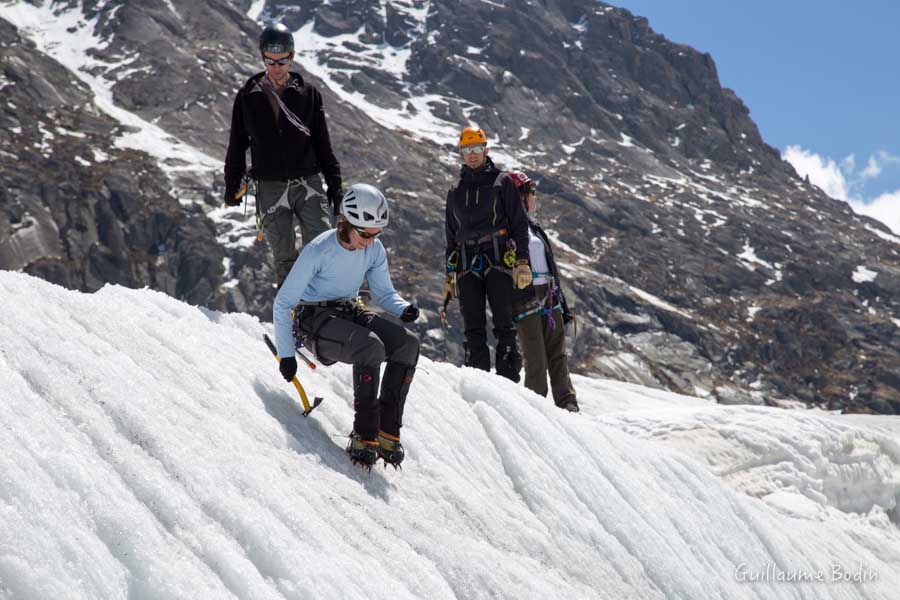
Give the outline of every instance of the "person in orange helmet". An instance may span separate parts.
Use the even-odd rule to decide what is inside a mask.
[[[532,276],[528,258],[528,222],[515,185],[506,172],[500,170],[488,156],[489,150],[485,133],[482,129],[467,127],[460,134],[458,147],[463,164],[459,180],[448,192],[446,202],[446,262],[447,278],[444,288],[445,297],[458,296],[465,329],[465,365],[489,371],[491,366],[486,329],[486,307],[490,305],[493,321],[493,333],[496,340],[495,369],[497,374],[517,382],[521,366],[512,311],[512,294],[514,287],[525,288],[531,283]]]

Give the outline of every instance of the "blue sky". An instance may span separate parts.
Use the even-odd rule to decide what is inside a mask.
[[[834,0],[779,2],[771,0],[732,2],[717,0],[620,0],[609,3],[649,19],[650,27],[667,38],[711,54],[717,66],[722,85],[731,88],[743,99],[766,142],[780,150],[798,171],[807,170],[812,180],[832,196],[844,199],[884,220],[896,219],[895,232],[900,226],[900,78],[896,72],[900,56],[900,2],[881,0],[851,3]]]

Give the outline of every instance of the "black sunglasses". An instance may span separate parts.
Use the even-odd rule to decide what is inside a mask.
[[[291,55],[280,59],[276,59],[265,56],[263,58],[265,64],[271,66],[278,65],[282,66],[286,65],[290,63],[293,57],[293,52]]]
[[[376,238],[380,236],[384,230],[374,233],[367,232],[364,228],[354,227],[353,228],[360,237],[367,240]]]

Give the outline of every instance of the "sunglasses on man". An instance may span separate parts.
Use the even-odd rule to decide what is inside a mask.
[[[469,146],[460,148],[460,152],[464,155],[477,154],[483,153],[486,147],[485,145],[478,145],[476,146]]]
[[[279,65],[280,66],[284,66],[290,63],[293,57],[293,53],[290,56],[279,59],[276,59],[265,56],[263,56],[264,63],[269,66]]]
[[[353,228],[360,237],[367,240],[376,238],[380,236],[383,232],[383,230],[379,231],[375,233],[371,233],[367,231],[363,228],[356,227],[354,226]]]

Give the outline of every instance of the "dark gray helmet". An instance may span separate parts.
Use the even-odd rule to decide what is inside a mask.
[[[281,23],[275,23],[266,26],[261,32],[259,40],[259,46],[260,52],[276,54],[294,51],[294,43],[293,36],[289,29]]]

